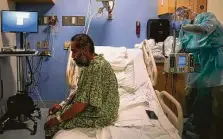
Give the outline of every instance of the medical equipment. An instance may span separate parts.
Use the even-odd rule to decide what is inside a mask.
[[[165,60],[164,67],[164,71],[168,73],[183,73],[194,72],[195,70],[195,65],[194,58],[193,54],[189,53],[171,53],[169,57]]]
[[[38,12],[33,12],[19,11],[3,10],[1,13],[2,20],[1,21],[1,31],[4,32],[21,33],[38,33]]]
[[[115,1],[117,0],[95,0],[98,2],[102,2],[103,6],[102,8],[99,8],[98,12],[101,13],[102,13],[103,9],[107,9],[105,10],[108,11],[108,20],[112,20],[112,13],[115,5]]]
[[[16,49],[9,52],[5,52],[4,54],[0,54],[1,58],[3,56],[16,56],[17,60],[17,90],[16,94],[19,94],[13,96],[9,98],[7,105],[8,107],[8,111],[0,120],[0,132],[3,133],[4,128],[4,124],[10,120],[14,119],[18,116],[21,123],[22,122],[27,118],[28,118],[34,122],[34,130],[32,133],[32,135],[36,134],[37,126],[37,122],[34,116],[30,115],[32,114],[37,110],[41,115],[40,110],[40,109],[35,106],[31,97],[29,97],[28,92],[30,86],[34,84],[33,77],[33,72],[28,56],[35,56],[38,52],[33,51],[29,51],[27,48],[27,34],[30,33],[37,33],[38,31],[38,12],[18,11],[3,10],[1,13],[2,17],[1,24],[1,31],[4,32],[20,33],[20,49]],[[27,77],[24,75],[27,75],[25,59],[28,63],[28,67],[31,74],[30,80],[25,78]]]
[[[177,8],[176,9],[177,1],[175,1],[175,14],[173,15],[173,19],[172,23],[174,31],[173,33],[174,38],[172,52],[165,60],[164,65],[164,71],[168,73],[174,73],[172,74],[183,73],[194,72],[195,70],[195,63],[193,54],[189,53],[176,53],[176,33],[184,22],[187,20],[185,19],[189,19],[190,14],[191,10],[184,6]]]
[[[16,94],[16,95],[9,97],[9,99],[7,101],[7,106],[8,110],[7,111],[0,119],[1,124],[0,127],[0,134],[3,134],[6,122],[8,122],[8,121],[16,118],[22,115],[23,115],[31,119],[34,123],[33,128],[35,130],[31,131],[31,135],[35,135],[37,131],[37,123],[36,119],[31,115],[36,111],[38,112],[38,117],[41,117],[41,112],[39,107],[38,109],[37,105],[34,105],[34,103],[31,97],[23,94]]]

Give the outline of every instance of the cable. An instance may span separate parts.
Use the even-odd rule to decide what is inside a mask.
[[[39,104],[38,102],[38,98],[37,95],[38,95],[40,99],[40,101],[42,100],[40,95],[38,94],[36,95],[36,93],[40,93],[38,92],[40,91],[36,92],[38,91],[35,91],[36,90],[36,86],[37,88],[41,79],[41,75],[39,71],[38,70],[42,71],[41,70],[43,59],[43,57],[40,57],[39,62],[38,60],[37,65],[38,66],[34,67],[33,57],[32,56],[31,62],[32,63],[28,64],[32,66],[30,71],[32,71],[31,74],[33,74],[32,79],[33,80],[32,85],[29,90],[29,94],[33,94],[37,100],[37,105]],[[36,76],[38,77],[36,81]],[[34,94],[34,90],[35,92],[35,93]]]
[[[169,74],[165,73],[165,90],[167,90],[168,77],[168,75]]]
[[[52,45],[51,43],[52,49],[52,56],[57,62],[61,64],[62,62],[57,59],[54,54],[55,54],[55,50],[53,46],[54,44],[54,40],[55,42],[54,37],[53,35],[52,37]]]
[[[89,34],[88,33],[90,26],[91,20],[93,19],[94,15],[95,15],[99,12],[97,12],[93,14],[90,19],[88,25],[87,29],[85,33],[85,34]]]
[[[87,17],[86,15],[86,20],[83,33],[85,32],[87,24],[87,20],[90,13],[91,14],[90,6],[92,5],[91,0],[89,0],[88,6]]]

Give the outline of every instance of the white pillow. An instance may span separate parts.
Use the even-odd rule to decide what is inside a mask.
[[[147,71],[145,61],[144,63],[143,53],[141,49],[135,49],[133,50],[136,54],[136,57],[134,59],[134,74],[135,88],[136,90],[147,82],[149,81],[147,80],[151,80],[150,79],[148,75],[148,72]]]
[[[127,48],[125,47],[119,47],[103,46],[95,46],[95,52],[99,54],[104,54],[106,58],[110,59],[119,58],[127,58]]]
[[[133,93],[140,87],[146,83],[149,79],[149,78],[144,60],[143,55],[143,53],[141,49],[140,49],[134,48],[136,49],[129,49],[127,50],[128,54],[128,61],[131,61],[126,67],[124,70],[124,79],[123,77],[123,73],[122,71],[122,76],[120,72],[118,76],[116,75],[118,80],[119,86],[125,90],[125,93]],[[123,94],[123,91],[120,93]],[[115,72],[117,73],[116,70]]]
[[[120,71],[114,71],[118,82],[119,92],[120,96],[121,95],[125,93],[134,93],[135,89],[134,76],[134,66],[132,62],[131,64],[127,65],[125,69]]]
[[[134,49],[128,49],[128,58],[129,62],[131,59],[131,63],[128,64],[124,71],[125,71],[125,77],[123,83],[124,89],[130,92],[130,93],[134,92],[140,87],[146,83],[149,79],[149,77],[147,71],[146,66],[144,62],[143,53],[141,49],[136,48]]]
[[[135,88],[135,83],[134,68],[134,62],[133,62],[129,64],[128,64],[125,69],[124,72],[124,79],[121,85],[119,86],[121,87],[129,93],[134,93],[135,91],[136,86]]]
[[[119,87],[123,84],[125,76],[124,70],[120,71],[114,71],[115,74],[117,79],[118,84],[118,88]]]
[[[95,52],[98,54],[103,54],[104,58],[110,63],[114,71],[115,70],[124,70],[124,69],[127,65],[130,62],[127,59],[128,55],[127,54],[127,48],[125,47],[118,47],[102,46],[96,46],[95,48]]]

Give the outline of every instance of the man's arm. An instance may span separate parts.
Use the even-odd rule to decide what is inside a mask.
[[[60,117],[61,121],[65,121],[75,117],[76,115],[82,112],[87,108],[88,104],[86,103],[82,103],[77,102],[73,103],[71,108],[65,111]]]
[[[184,31],[197,34],[210,34],[214,31],[216,30],[217,25],[218,21],[214,14],[210,13],[203,13],[199,15],[198,16],[196,19],[198,23],[195,22],[195,24],[191,24],[183,25],[182,28]]]
[[[74,98],[76,89],[70,89],[70,93],[68,97],[63,101],[59,104],[62,108],[67,104],[70,103],[68,102]]]
[[[90,105],[94,107],[100,108],[102,105],[102,101],[101,78],[102,74],[101,67],[100,65],[93,65],[95,66],[88,67],[87,71],[82,75],[82,79],[79,81],[79,85],[76,91],[75,97],[74,101],[75,101],[72,105],[70,109],[66,110],[58,119],[60,119],[60,121],[68,120],[75,117],[78,114],[82,112]]]

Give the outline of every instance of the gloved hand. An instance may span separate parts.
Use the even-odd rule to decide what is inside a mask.
[[[63,108],[58,104],[54,104],[49,110],[49,115],[52,115],[56,113],[57,112]]]
[[[201,26],[201,25],[187,24],[186,25],[182,25],[182,30],[188,32],[196,34],[199,34],[206,33],[206,31],[205,27]]]
[[[183,22],[177,21],[173,21],[172,24],[172,28],[176,30],[180,30],[182,23]]]

